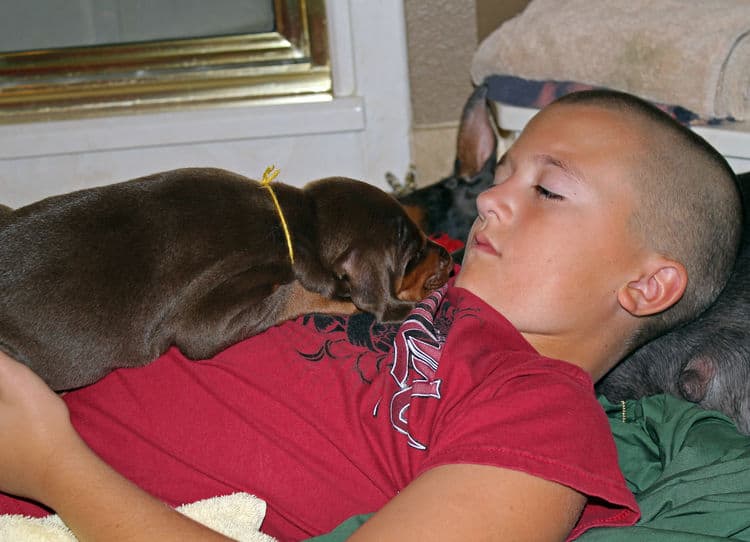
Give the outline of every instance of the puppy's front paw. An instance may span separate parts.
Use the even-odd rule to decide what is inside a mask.
[[[378,318],[379,321],[384,323],[393,322],[400,322],[404,320],[415,306],[416,302],[399,301],[386,307],[385,311],[383,313],[382,317]]]

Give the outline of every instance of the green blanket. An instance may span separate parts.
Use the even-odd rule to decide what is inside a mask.
[[[621,528],[597,528],[584,533],[578,540],[589,542],[653,541],[658,542],[706,542],[714,540],[734,540],[750,542],[750,438],[739,434],[730,420],[720,413],[703,410],[690,403],[669,396],[659,395],[625,403],[624,413],[622,404],[611,404],[603,397],[599,400],[608,415],[618,449],[620,465],[630,488],[636,496],[643,515],[636,526]],[[340,542],[350,535],[372,514],[364,514],[350,518],[330,533],[308,540],[318,542]]]

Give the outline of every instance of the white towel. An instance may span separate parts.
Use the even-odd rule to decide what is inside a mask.
[[[522,13],[504,23],[483,41],[474,55],[471,71],[474,82],[478,84],[491,74],[502,74],[537,80],[572,81],[623,90],[656,102],[681,106],[705,118],[733,118],[743,120],[750,118],[750,0],[715,0],[703,2],[695,0],[532,0]]]
[[[266,513],[266,502],[259,498],[245,493],[237,493],[230,495],[216,497],[181,506],[176,509],[191,518],[235,540],[242,542],[275,542],[274,538],[258,531]],[[77,539],[56,514],[41,518],[32,518],[20,515],[0,515],[0,542],[76,542]]]

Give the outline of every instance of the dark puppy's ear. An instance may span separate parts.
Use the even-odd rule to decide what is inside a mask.
[[[342,291],[336,293],[341,296],[348,296],[357,308],[363,311],[372,313],[379,321],[383,317],[387,304],[391,300],[389,269],[388,262],[375,262],[370,260],[374,251],[364,249],[360,247],[351,247],[333,263],[332,269],[338,280]]]
[[[498,140],[495,121],[492,109],[487,99],[487,85],[481,85],[476,87],[464,106],[461,118],[457,140],[456,157],[454,169],[454,183],[459,178],[472,179],[488,168],[490,174],[494,174],[494,170]]]
[[[688,362],[679,375],[678,383],[678,387],[684,398],[689,401],[697,403],[704,399],[708,390],[710,383],[714,376],[716,371],[715,363],[712,359],[703,357],[695,357]]]

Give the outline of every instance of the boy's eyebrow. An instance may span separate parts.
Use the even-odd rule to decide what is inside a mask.
[[[579,170],[563,160],[548,154],[540,154],[535,156],[535,160],[543,165],[551,165],[561,169],[565,174],[578,183],[583,183],[585,177],[581,174]],[[496,164],[497,167],[508,162],[508,152],[505,152],[499,159]]]
[[[556,157],[546,154],[540,154],[535,158],[544,165],[551,165],[560,169],[575,181],[579,183],[583,183],[584,177],[579,170],[567,162]]]

